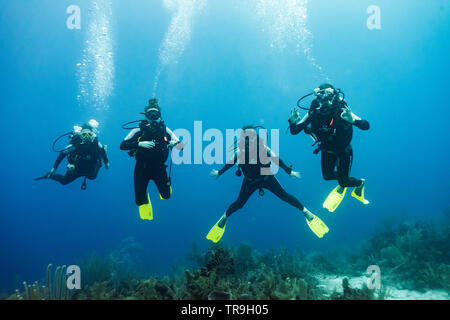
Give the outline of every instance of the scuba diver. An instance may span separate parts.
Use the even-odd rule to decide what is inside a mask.
[[[75,125],[73,132],[67,133],[62,135],[55,140],[52,147],[54,152],[60,152],[51,170],[45,175],[34,180],[39,180],[50,179],[58,182],[63,185],[67,185],[80,177],[85,177],[80,189],[86,190],[87,186],[86,179],[95,180],[102,165],[102,160],[108,170],[110,166],[106,151],[107,148],[100,143],[96,134],[99,123],[95,120],[91,120],[81,127]],[[62,150],[55,150],[55,145],[61,138],[66,136],[70,136],[70,143]],[[65,157],[68,160],[67,171],[65,175],[56,174],[57,169]]]
[[[311,230],[320,238],[329,231],[328,227],[317,217],[313,214],[298,200],[294,196],[287,193],[270,170],[271,162],[273,162],[283,169],[287,174],[294,178],[300,178],[300,173],[292,170],[292,165],[290,168],[270,150],[263,142],[256,131],[257,127],[247,126],[242,129],[242,134],[239,142],[235,145],[233,159],[226,164],[220,171],[216,170],[211,170],[211,176],[218,178],[236,164],[238,167],[237,176],[243,175],[244,177],[238,199],[232,203],[216,224],[211,229],[206,238],[216,243],[222,238],[225,230],[227,221],[231,214],[242,208],[254,192],[259,189],[259,195],[264,196],[264,189],[269,190],[279,198],[300,210],[304,214],[307,223]]]
[[[170,129],[165,124],[161,116],[161,110],[157,99],[150,99],[149,104],[144,110],[145,120],[132,121],[123,125],[122,128],[132,130],[120,145],[120,149],[124,151],[129,151],[129,155],[136,158],[136,163],[134,173],[135,201],[139,208],[140,218],[144,220],[153,220],[153,211],[150,197],[147,193],[148,184],[150,180],[154,181],[160,194],[160,199],[169,199],[172,193],[170,171],[168,176],[166,162],[169,156],[169,150],[176,146],[180,149],[182,148],[180,141]],[[126,126],[133,123],[139,123],[139,126],[134,128],[127,128]],[[173,165],[171,161],[170,167]]]
[[[344,94],[340,89],[336,89],[330,84],[324,83],[311,93],[304,96],[298,101],[297,106],[302,109],[309,111],[301,120],[299,110],[295,109],[291,111],[291,116],[289,120],[289,127],[291,134],[295,135],[303,131],[311,136],[319,146],[314,152],[314,154],[321,152],[321,165],[323,176],[325,180],[337,180],[339,184],[329,195],[322,206],[331,212],[335,211],[342,201],[346,193],[347,187],[355,187],[351,195],[366,205],[370,202],[364,198],[365,180],[350,177],[350,173],[353,159],[353,152],[351,144],[353,133],[353,125],[362,130],[368,130],[370,126],[368,121],[362,119],[354,114],[346,103]],[[305,98],[312,95],[316,96],[309,109],[300,106],[300,102]]]

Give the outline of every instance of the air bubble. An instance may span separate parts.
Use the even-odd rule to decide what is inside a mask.
[[[81,100],[81,104],[98,109],[104,108],[107,104],[108,99],[112,93],[114,88],[113,84],[115,67],[113,57],[113,41],[109,30],[112,11],[111,0],[102,0],[94,3],[91,9],[90,7],[89,23],[83,56],[82,61],[77,64],[77,73],[79,81],[79,96]]]

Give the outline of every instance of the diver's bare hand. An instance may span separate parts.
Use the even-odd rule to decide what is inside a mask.
[[[343,112],[341,114],[341,118],[346,121],[352,124],[355,122],[355,119],[349,106],[345,106],[347,107],[344,107]]]
[[[291,112],[290,121],[291,123],[295,123],[294,124],[299,122],[300,120],[300,113],[297,109],[293,109]]]
[[[212,171],[211,169],[210,176],[211,176],[215,178],[219,178],[220,175],[218,170],[213,169]]]
[[[301,177],[301,176],[300,172],[293,171],[290,173],[290,177],[293,178],[300,179]]]

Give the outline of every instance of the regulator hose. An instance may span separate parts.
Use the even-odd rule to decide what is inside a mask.
[[[122,125],[121,128],[124,130],[131,130],[139,128],[139,126],[135,127],[137,126],[132,127],[128,127],[129,125],[137,123],[140,123],[146,120],[136,120],[134,121],[128,122]]]
[[[73,133],[74,132],[69,132],[67,133],[66,133],[60,136],[53,142],[52,146],[52,150],[57,153],[59,153],[65,150],[65,148],[61,150],[56,150],[55,147],[58,141],[63,138],[63,137],[72,135]]]
[[[302,100],[310,96],[315,94],[315,92],[312,92],[300,98],[297,102],[297,107],[303,110],[305,110],[309,111],[310,109],[311,108],[306,108],[301,106],[300,103]]]

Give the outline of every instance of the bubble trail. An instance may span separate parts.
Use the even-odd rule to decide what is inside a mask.
[[[114,89],[114,76],[115,70],[113,48],[113,42],[111,29],[112,7],[111,1],[107,0],[99,0],[93,2],[89,14],[89,24],[86,32],[87,36],[83,52],[82,59],[77,65],[77,71],[79,87],[78,100],[81,105],[91,107],[100,110],[109,108],[108,99],[111,95]]]
[[[309,62],[313,66],[317,69],[324,78],[328,79],[323,70],[315,58],[312,53],[312,47],[311,40],[313,36],[312,32],[307,27],[307,21],[308,13],[307,8],[308,0],[258,0],[256,7],[256,11],[257,15],[264,25],[263,32],[269,33],[270,42],[270,46],[275,49],[288,49],[293,48],[299,52],[303,52]]]
[[[153,96],[156,96],[156,93],[161,73],[168,66],[178,62],[191,38],[193,21],[195,15],[201,11],[205,4],[206,0],[164,0],[163,3],[167,10],[171,12],[173,16],[167,32],[159,50],[159,60],[154,80],[153,91]]]

